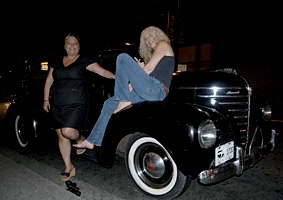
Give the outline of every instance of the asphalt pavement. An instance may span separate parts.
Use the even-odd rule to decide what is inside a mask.
[[[86,181],[79,180],[75,176],[69,180],[77,186],[73,187],[68,187],[65,182],[60,180],[60,174],[64,168],[57,145],[56,140],[54,142],[54,137],[46,138],[43,143],[32,149],[27,150],[23,150],[18,147],[15,142],[15,138],[7,129],[7,125],[4,119],[6,110],[9,106],[9,102],[1,102],[0,105],[0,183],[0,200],[48,200],[93,199],[103,199],[118,200],[123,199],[116,195],[98,187],[94,187]],[[84,172],[78,170],[79,174]]]
[[[27,200],[51,200],[90,199],[101,199],[118,200],[123,198],[121,198],[101,189],[93,187],[84,182],[80,181],[75,178],[71,179],[72,183],[78,184],[78,190],[81,194],[79,196],[67,190],[68,188],[64,182],[59,179],[60,172],[59,170],[48,165],[43,162],[38,161],[25,155],[22,155],[17,152],[5,147],[0,147],[0,175],[1,179],[0,192],[0,199],[7,200],[18,199]]]
[[[149,197],[137,190],[127,176],[123,157],[117,157],[115,164],[112,169],[106,169],[80,156],[72,155],[72,159],[76,167],[76,176],[70,179],[78,188],[81,193],[80,197],[67,190],[66,184],[60,180],[60,173],[65,169],[59,152],[57,143],[51,139],[41,141],[37,147],[28,151],[19,149],[14,145],[13,138],[6,130],[2,128],[5,124],[0,120],[0,200],[26,199],[30,200],[63,199],[111,199],[150,199]],[[244,199],[255,200],[259,199],[270,200],[283,200],[283,146],[282,123],[276,122],[275,126],[279,130],[281,134],[277,139],[277,146],[274,153],[269,154],[266,158],[262,160],[253,167],[247,170],[239,177],[233,177],[220,183],[206,186],[200,184],[194,179],[187,190],[178,200],[205,200],[209,199],[216,200],[233,200]]]
[[[60,199],[64,200],[75,199],[81,199],[68,191],[65,188],[54,183],[43,177],[39,174],[8,158],[1,154],[0,157],[0,175],[2,184],[0,188],[0,198],[4,200],[5,199],[49,199]],[[51,176],[54,173],[49,172]],[[40,165],[37,167],[45,167]]]

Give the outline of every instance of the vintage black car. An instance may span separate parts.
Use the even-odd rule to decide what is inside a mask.
[[[99,164],[105,167],[113,167],[117,146],[124,151],[125,161],[128,175],[138,189],[148,195],[158,198],[174,198],[182,194],[189,186],[191,179],[198,178],[201,184],[212,184],[226,179],[234,175],[241,175],[245,169],[252,166],[261,159],[269,152],[274,150],[276,132],[270,127],[271,107],[264,101],[252,94],[252,90],[248,82],[242,77],[236,74],[234,70],[228,69],[209,72],[175,72],[169,94],[163,102],[145,102],[135,105],[131,108],[111,117],[105,135],[100,152],[88,150],[85,155],[94,160]],[[37,75],[23,82],[23,88],[21,93],[10,106],[8,115],[13,117],[15,129],[19,144],[23,147],[27,147],[32,138],[39,137],[48,125],[48,115],[42,110],[44,78]],[[105,83],[103,79],[91,84],[91,101],[89,127],[91,128],[99,114],[103,101],[113,94],[113,82]],[[83,133],[87,136],[89,131]]]

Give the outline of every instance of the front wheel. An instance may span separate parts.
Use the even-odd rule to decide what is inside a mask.
[[[182,194],[186,190],[190,183],[190,178],[182,174],[178,169],[174,161],[170,155],[164,147],[155,139],[145,134],[141,133],[137,133],[132,136],[129,140],[126,149],[126,157],[125,159],[127,171],[130,178],[140,190],[147,194],[156,198],[169,199],[175,198]]]

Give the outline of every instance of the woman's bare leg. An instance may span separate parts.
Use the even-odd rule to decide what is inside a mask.
[[[61,129],[57,129],[56,131],[58,136],[58,140],[60,152],[64,162],[65,166],[65,171],[63,172],[69,173],[75,166],[72,164],[70,156],[71,154],[71,144],[70,140],[64,137]],[[62,176],[61,179],[65,179],[66,177],[67,176]]]
[[[80,135],[78,130],[71,128],[62,128],[61,130],[63,137],[64,137],[70,140],[75,140],[77,143],[78,144],[84,141],[85,139],[84,137]],[[84,153],[85,150],[83,149],[79,149],[75,152],[77,152],[77,154],[81,154]]]

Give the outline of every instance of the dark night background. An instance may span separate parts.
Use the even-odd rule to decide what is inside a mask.
[[[37,53],[58,52],[62,51],[64,37],[70,32],[76,32],[81,36],[82,42],[82,50],[90,52],[111,47],[117,46],[126,42],[138,44],[140,33],[146,26],[154,25],[166,30],[168,12],[172,13],[176,15],[178,8],[178,0],[170,0],[108,1],[106,0],[101,2],[95,1],[87,3],[78,1],[74,2],[62,1],[55,3],[45,2],[27,4],[26,2],[18,3],[12,3],[2,8],[1,20],[2,24],[1,31],[4,36],[2,40],[5,44],[6,58],[12,59],[19,54],[24,55]],[[192,45],[205,42],[211,42],[214,46],[214,58],[220,63],[247,64],[262,64],[266,63],[279,64],[281,55],[279,52],[282,48],[279,44],[282,14],[279,11],[279,5],[268,3],[251,3],[237,2],[209,4],[200,2],[197,6],[189,1],[179,0],[179,15],[183,22],[185,45]]]
[[[177,29],[182,30],[184,43],[179,46],[173,43],[174,50],[178,47],[196,45],[207,43],[211,43],[211,61],[213,69],[222,67],[267,69],[273,66],[272,74],[269,79],[278,79],[279,75],[273,76],[280,70],[282,54],[282,14],[279,3],[268,2],[252,3],[237,1],[210,3],[200,1],[196,4],[186,0],[142,0],[130,1],[126,0],[114,1],[105,0],[88,2],[80,1],[73,2],[67,1],[61,1],[55,3],[44,1],[29,4],[25,1],[8,3],[2,6],[1,19],[1,47],[4,52],[0,72],[15,67],[19,62],[23,62],[27,57],[50,54],[64,54],[63,44],[65,36],[70,32],[77,32],[81,38],[81,52],[94,56],[99,51],[112,48],[120,48],[125,42],[134,43],[137,50],[139,42],[140,32],[146,27],[152,25],[158,26],[166,32],[168,12],[180,18],[183,23],[175,23]],[[277,87],[281,88],[282,82],[271,83]],[[255,87],[262,88],[261,84]]]

